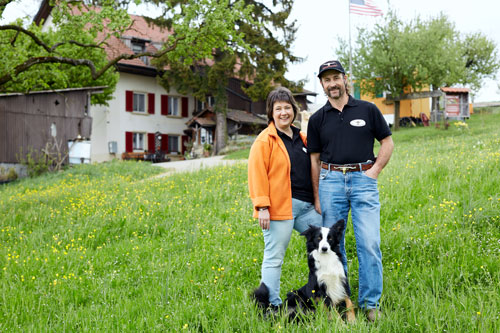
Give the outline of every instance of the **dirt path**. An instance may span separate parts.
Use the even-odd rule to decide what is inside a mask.
[[[196,159],[177,161],[160,163],[156,163],[153,165],[162,167],[166,169],[166,172],[158,175],[155,177],[164,177],[170,175],[174,173],[183,172],[190,172],[197,171],[204,168],[208,168],[217,166],[221,166],[232,165],[238,163],[247,163],[247,160],[223,160],[224,156],[216,156],[212,157]]]

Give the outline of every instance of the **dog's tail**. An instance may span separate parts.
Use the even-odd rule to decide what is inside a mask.
[[[269,290],[266,284],[262,282],[258,288],[254,290],[253,295],[255,301],[258,306],[263,309],[267,309],[270,305],[269,298]]]

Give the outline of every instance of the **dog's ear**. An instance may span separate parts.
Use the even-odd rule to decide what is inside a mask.
[[[320,228],[313,225],[309,225],[309,228],[301,233],[300,235],[301,235],[306,237],[306,239],[310,239],[310,237]]]
[[[338,238],[339,240],[345,228],[345,226],[346,224],[344,219],[340,219],[342,220],[337,221],[332,227],[330,231],[332,233]]]

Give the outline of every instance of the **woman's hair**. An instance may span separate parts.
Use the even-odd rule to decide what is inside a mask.
[[[268,120],[268,124],[273,121],[273,108],[275,102],[285,102],[291,104],[293,109],[294,117],[292,123],[296,118],[297,114],[299,110],[299,108],[290,90],[284,87],[278,87],[270,92],[267,98],[266,107],[267,116]]]

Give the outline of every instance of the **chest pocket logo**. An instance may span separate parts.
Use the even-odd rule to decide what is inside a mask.
[[[350,125],[356,127],[362,127],[366,125],[366,122],[364,120],[360,119],[355,119],[350,122]]]

